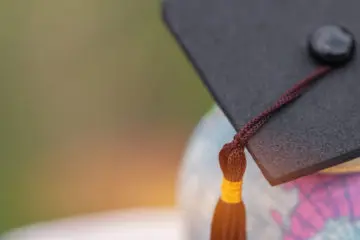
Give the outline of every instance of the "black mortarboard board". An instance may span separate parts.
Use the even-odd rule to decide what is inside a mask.
[[[283,93],[318,67],[320,63],[309,54],[309,36],[316,38],[316,30],[324,26],[335,25],[344,27],[356,38],[360,38],[359,10],[360,4],[358,0],[299,0],[295,1],[277,0],[166,0],[163,4],[163,16],[169,28],[180,44],[218,104],[238,131],[248,121],[273,104]],[[260,131],[249,140],[247,148],[268,180],[273,186],[353,159],[360,156],[360,84],[360,62],[354,58],[351,62],[338,68],[315,83],[297,100],[280,111],[263,126]]]

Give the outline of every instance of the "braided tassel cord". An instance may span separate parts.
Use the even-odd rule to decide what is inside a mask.
[[[223,181],[221,195],[214,212],[211,229],[211,240],[246,240],[246,217],[245,206],[242,197],[242,188],[243,178],[246,167],[246,159],[244,151],[248,141],[270,118],[273,114],[288,104],[297,99],[312,82],[331,71],[332,68],[325,66],[317,69],[307,77],[299,82],[281,96],[275,103],[275,104],[247,123],[235,136],[232,142],[224,145],[219,154],[219,161],[221,169],[223,173]]]

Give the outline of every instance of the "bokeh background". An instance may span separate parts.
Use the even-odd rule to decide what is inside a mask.
[[[212,101],[195,72],[162,22],[159,0],[1,0],[0,4],[0,233],[26,224],[88,213],[145,206],[170,206],[174,204],[174,186],[183,149],[192,130],[202,115],[210,108]]]

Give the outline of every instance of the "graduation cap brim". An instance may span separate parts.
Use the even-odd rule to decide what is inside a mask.
[[[309,55],[307,45],[308,36],[319,27],[330,24],[346,26],[356,38],[360,36],[359,11],[360,2],[353,0],[336,1],[332,0],[324,1],[302,0],[295,1],[243,0],[165,0],[163,4],[163,17],[169,28],[195,68],[217,103],[224,112],[236,130],[240,129],[244,124],[271,105],[288,89],[319,66]],[[299,99],[279,112],[249,140],[247,148],[268,181],[273,185],[289,181],[353,159],[360,156],[360,94],[359,80],[360,74],[360,64],[355,58],[349,64],[334,71],[318,81]]]

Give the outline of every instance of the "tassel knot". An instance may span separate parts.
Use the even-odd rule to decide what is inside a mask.
[[[231,143],[227,143],[229,144],[225,144],[219,154],[219,161],[221,169],[223,173],[224,178],[232,182],[238,182],[242,181],[243,176],[245,172],[246,166],[246,159],[243,147],[238,147],[237,144]]]

